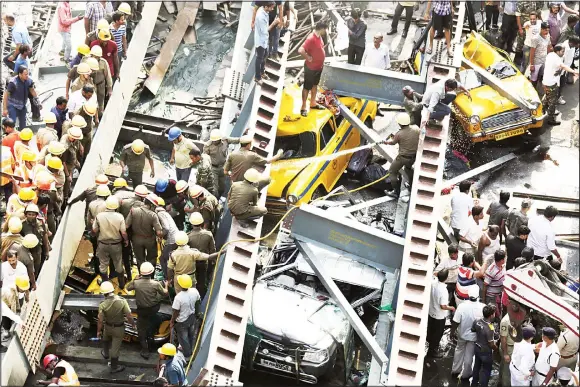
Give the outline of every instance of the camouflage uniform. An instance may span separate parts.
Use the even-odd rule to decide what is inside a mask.
[[[186,213],[198,212],[203,216],[205,227],[211,231],[214,230],[220,215],[221,210],[219,202],[215,196],[205,189],[204,190],[202,199],[196,198],[189,201],[186,206]]]
[[[220,141],[209,141],[205,144],[203,152],[204,153],[210,156],[214,177],[217,181],[218,193],[220,197],[225,191],[225,180],[224,167],[227,158],[228,148],[230,144],[238,144],[240,140],[236,138],[225,137]]]
[[[547,113],[548,117],[548,121],[557,121],[557,116],[555,112],[558,104],[558,93],[559,87],[557,83],[552,86],[543,86],[545,94],[543,98],[543,108]]]
[[[201,186],[207,189],[212,195],[217,196],[217,181],[214,175],[212,168],[211,159],[209,155],[202,153],[201,158],[196,164],[192,164],[192,168],[193,167],[197,169],[196,179],[196,183]]]
[[[64,144],[67,150],[62,154],[61,158],[63,163],[66,164],[68,172],[72,177],[72,172],[77,165],[78,161],[78,157],[80,152],[80,142],[76,140],[72,143],[69,139],[69,134],[64,134],[61,139],[60,142]],[[65,176],[65,183],[63,189],[64,198],[68,198],[70,193],[72,181],[67,174]]]
[[[38,218],[32,223],[27,220],[22,223],[21,235],[24,236],[28,234],[34,234],[38,238],[39,242],[37,246],[32,249],[28,249],[33,258],[34,266],[34,272],[38,275],[42,261],[43,250],[44,242],[44,236],[48,233],[48,229],[45,222],[42,218]]]
[[[412,99],[405,95],[404,97],[403,106],[405,110],[409,115],[411,119],[410,125],[420,125],[421,119],[421,112],[423,108],[423,104],[421,102],[423,98],[422,94],[413,91]]]
[[[516,10],[516,17],[519,16],[522,29],[525,22],[529,21],[529,16],[530,12],[535,11],[538,13],[538,19],[541,20],[541,11],[543,7],[543,1],[523,1],[519,0],[521,1],[517,1]],[[522,52],[524,44],[526,34],[524,29],[524,34],[520,36],[518,32],[517,41],[516,52]]]

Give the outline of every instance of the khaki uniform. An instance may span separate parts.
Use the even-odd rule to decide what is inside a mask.
[[[61,139],[60,142],[64,144],[67,150],[62,154],[61,158],[63,163],[66,164],[68,170],[71,175],[78,162],[78,158],[80,150],[80,142],[78,141],[70,142],[68,134],[64,134]],[[65,177],[65,184],[63,188],[64,197],[67,198],[69,197],[72,181],[67,174]]]
[[[122,215],[112,210],[106,210],[96,215],[93,225],[93,229],[98,234],[97,239],[98,246],[97,250],[97,254],[99,261],[99,268],[101,275],[108,278],[106,274],[110,261],[112,261],[116,272],[119,274],[119,286],[123,289],[124,281],[123,275],[124,271],[122,260],[122,233],[126,233],[126,226],[125,221]]]
[[[398,175],[399,171],[404,167],[409,177],[409,183],[412,183],[413,179],[413,165],[415,162],[420,135],[420,129],[415,125],[410,125],[402,128],[395,134],[393,141],[395,144],[399,144],[399,153],[389,168],[390,179],[393,189],[399,190],[400,186]]]
[[[22,263],[26,267],[28,271],[34,273],[37,277],[38,273],[34,267],[34,259],[31,253],[30,249],[26,248],[21,244],[16,244],[11,247],[16,250],[16,254],[18,258],[18,261]]]
[[[560,358],[558,368],[565,367],[572,369],[574,369],[577,363],[579,346],[579,337],[572,332],[568,329],[567,329],[561,333],[557,341],[557,343],[560,353]]]
[[[98,58],[99,66],[99,70],[93,71],[92,75],[94,82],[96,90],[98,103],[100,112],[104,111],[105,100],[107,89],[112,88],[112,79],[109,66],[106,60],[102,58]]]
[[[174,284],[175,292],[178,293],[183,290],[178,283],[177,278],[180,275],[185,274],[190,276],[194,286],[197,286],[196,269],[196,261],[208,260],[209,255],[193,249],[188,246],[180,246],[170,254],[170,258],[168,262],[168,269],[174,271]]]
[[[58,141],[58,134],[55,128],[45,127],[39,129],[36,135],[36,138],[39,146],[39,150],[46,146],[52,141]]]
[[[7,252],[11,249],[13,245],[22,243],[23,238],[21,234],[13,234],[9,232],[3,232],[0,237],[0,255],[3,262],[6,258]]]
[[[156,213],[144,206],[139,206],[131,209],[127,217],[126,222],[127,228],[131,227],[132,231],[131,242],[139,268],[146,259],[155,266],[158,254],[156,235],[155,233],[162,230]]]
[[[88,204],[89,208],[89,210],[87,216],[87,224],[90,226],[98,214],[107,210],[105,199],[101,197],[97,197],[96,199],[92,201]]]
[[[92,117],[85,113],[81,105],[74,113],[74,115],[79,115],[83,117],[87,123],[86,127],[82,128],[83,138],[80,142],[82,145],[84,150],[83,155],[83,159],[86,158],[90,150],[92,142],[93,130],[94,122]],[[63,134],[66,134],[72,126],[71,120],[64,122],[62,128]]]
[[[56,220],[56,216],[61,216],[62,194],[62,186],[59,194],[58,188],[57,191],[43,191],[43,194],[47,195],[51,199],[47,206],[47,223],[48,229],[52,235],[49,236],[49,242],[51,242],[56,232],[57,227]]]
[[[413,92],[412,98],[408,98],[407,96],[404,96],[403,106],[405,110],[409,115],[411,119],[411,125],[420,125],[421,119],[421,112],[423,108],[422,99],[423,99],[423,95],[416,92]]]
[[[90,86],[95,87],[95,85],[90,75],[88,79],[83,79],[83,77],[79,76],[71,83],[70,92],[73,93],[76,91],[83,89],[84,86]]]
[[[32,256],[34,261],[34,272],[38,274],[40,272],[40,268],[42,261],[42,250],[44,241],[44,237],[47,232],[48,234],[48,228],[45,222],[41,219],[37,219],[32,223],[27,220],[22,222],[22,226],[21,235],[33,234],[37,237],[39,241],[38,245],[34,248],[30,250]]]
[[[142,206],[144,204],[140,200],[136,200],[136,197],[134,192],[128,189],[123,188],[121,189],[116,189],[113,194],[114,196],[118,198],[120,206],[118,211],[122,214],[123,218],[126,219],[132,207]],[[132,271],[132,264],[133,256],[131,244],[130,242],[131,238],[131,233],[129,229],[127,231],[129,241],[128,246],[122,245],[122,254],[123,264],[125,268],[125,273],[130,281],[132,277],[131,269]]]
[[[232,214],[239,220],[243,220],[263,216],[268,213],[266,207],[261,206],[257,206],[259,191],[255,186],[244,180],[233,183],[228,196],[228,206]]]
[[[233,138],[227,137],[218,142],[208,141],[204,146],[203,153],[204,153],[210,156],[214,177],[217,181],[218,191],[218,195],[221,196],[225,190],[225,179],[224,166],[226,162],[229,145],[234,144],[239,144],[239,138]]]
[[[149,278],[138,278],[128,284],[126,288],[129,291],[134,290],[137,308],[137,327],[140,344],[143,350],[148,350],[148,339],[152,337],[151,326],[151,322],[159,310],[161,300],[166,296],[165,291],[161,283]]]
[[[206,254],[212,254],[216,252],[214,237],[210,231],[195,227],[188,235],[188,245],[192,248]],[[209,265],[208,261],[196,261],[196,275],[197,289],[202,298],[205,296],[208,284],[208,275],[211,271],[208,273]]]
[[[538,15],[538,19],[542,20],[541,19],[541,13],[543,5],[543,1],[530,1],[518,0],[516,3],[516,10],[515,15],[520,17],[520,20],[522,28],[526,22],[530,20],[529,17],[530,12],[536,11]],[[524,44],[526,33],[524,28],[524,33],[521,37],[518,32],[517,41],[516,52],[522,52]],[[516,26],[517,29],[517,23]]]
[[[221,210],[219,202],[215,196],[208,191],[204,189],[203,195],[204,197],[202,200],[198,199],[190,199],[187,205],[187,212],[191,213],[194,212],[200,212],[204,220],[204,223],[208,225],[208,229],[214,230],[219,218]]]
[[[140,207],[144,205],[144,204],[140,199],[135,196],[134,192],[128,191],[122,190],[124,191],[117,191],[114,195],[119,198],[120,205],[119,212],[123,215],[125,219],[128,217],[129,213],[133,207]],[[125,194],[120,192],[128,192],[132,194],[132,197]],[[121,197],[125,195],[127,197]]]
[[[217,181],[213,173],[211,159],[206,153],[201,153],[201,159],[195,164],[191,166],[197,169],[196,176],[196,183],[201,186],[208,190],[212,195],[217,196]]]
[[[510,326],[511,322],[508,314],[506,314],[502,319],[500,323],[500,337],[506,337],[507,350],[507,354],[511,357],[513,353],[514,349],[514,343],[509,334]],[[504,359],[504,355],[503,350],[501,345],[499,345],[500,353],[500,375],[502,386],[509,387],[511,383],[510,363],[506,363]]]
[[[97,30],[95,30],[90,32],[86,35],[85,44],[88,45],[90,48],[90,44],[94,41],[98,40],[98,37]]]
[[[266,159],[252,151],[241,148],[228,156],[224,169],[230,172],[232,181],[233,182],[243,181],[245,172],[250,168],[259,167],[263,167],[267,164]]]
[[[146,160],[151,158],[150,148],[146,144],[144,150],[140,155],[135,154],[131,148],[131,144],[125,145],[121,154],[120,159],[127,167],[129,172],[129,178],[132,182],[134,188],[142,183],[143,177],[143,173],[145,165]]]
[[[126,313],[130,313],[129,305],[125,299],[116,295],[106,297],[106,299],[99,304],[98,315],[102,317],[104,325],[103,336],[103,343],[105,347],[105,354],[110,355],[111,359],[119,357],[120,346],[124,336],[125,330],[124,322]]]

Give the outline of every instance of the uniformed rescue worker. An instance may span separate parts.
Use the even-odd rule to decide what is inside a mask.
[[[94,81],[96,89],[97,95],[97,99],[99,107],[99,112],[101,115],[104,111],[106,97],[112,95],[112,84],[113,86],[111,71],[110,73],[110,68],[106,60],[101,57],[103,53],[101,46],[96,45],[91,48],[90,54],[93,58],[97,59],[99,66],[99,70],[94,72]]]
[[[149,340],[152,336],[151,328],[152,322],[160,308],[160,303],[168,294],[167,283],[162,284],[156,280],[152,279],[155,272],[155,267],[149,262],[144,262],[140,267],[140,275],[127,285],[126,290],[135,292],[138,319],[137,320],[137,327],[139,339],[141,346],[141,356],[146,359],[149,359],[149,349],[148,344]]]
[[[89,48],[91,44],[94,41],[98,40],[98,34],[99,30],[103,30],[110,31],[110,23],[105,19],[100,19],[97,23],[97,28],[94,30],[87,33],[85,40],[85,43]]]
[[[222,196],[225,192],[225,178],[224,167],[228,154],[229,145],[234,144],[240,144],[240,138],[224,137],[219,129],[213,129],[210,134],[210,140],[205,145],[202,152],[210,156],[214,177],[217,181],[218,198]]]
[[[198,185],[192,185],[189,189],[189,195],[190,199],[184,211],[187,213],[200,212],[204,219],[204,228],[211,231],[213,233],[215,233],[219,219],[221,210],[221,207],[216,197],[204,188]]]
[[[31,290],[36,290],[36,277],[39,272],[35,270],[34,263],[34,258],[32,252],[39,244],[39,240],[35,234],[26,234],[19,245],[13,245],[12,250],[15,251],[19,262],[21,262],[26,267]]]
[[[136,139],[130,144],[125,145],[120,157],[120,164],[122,169],[128,168],[128,176],[132,183],[133,187],[136,187],[142,184],[143,178],[143,172],[145,164],[145,160],[148,160],[151,170],[150,175],[151,179],[155,176],[154,165],[149,146],[145,144],[142,140]]]
[[[124,321],[125,317],[131,325],[133,329],[137,328],[127,301],[123,298],[114,294],[114,285],[110,282],[106,281],[101,284],[101,293],[105,296],[105,300],[100,303],[98,311],[97,337],[103,339],[103,350],[101,353],[105,359],[110,359],[110,372],[114,373],[122,371],[125,367],[118,363],[120,347],[125,333],[125,325]]]
[[[79,141],[80,145],[77,153],[77,157],[80,165],[80,161],[86,156],[86,153],[84,147],[85,142],[90,144],[91,140],[86,140],[84,135],[91,135],[91,132],[86,130],[87,126],[88,126],[87,122],[83,116],[79,115],[74,115],[71,120],[64,123],[63,126],[63,136],[70,132],[71,128],[75,127],[81,130],[82,137]]]
[[[214,175],[212,170],[211,159],[207,154],[202,154],[198,147],[196,146],[190,150],[189,155],[191,163],[191,167],[196,169],[196,184],[200,185],[209,191],[212,195],[217,196],[217,181]]]
[[[171,215],[166,211],[165,206],[166,204],[163,198],[157,197],[156,205],[157,203],[156,212],[163,231],[163,238],[165,239],[159,260],[162,268],[164,278],[167,278],[167,263],[169,259],[169,255],[178,247],[175,243],[175,237],[178,231],[179,231]]]
[[[73,93],[76,91],[83,89],[84,86],[94,86],[93,80],[91,77],[92,71],[89,65],[85,62],[81,62],[75,69],[77,76],[71,84],[70,87],[70,92]]]
[[[193,249],[188,246],[188,237],[186,233],[182,231],[177,233],[176,238],[177,249],[172,252],[168,263],[168,279],[169,285],[174,287],[177,294],[183,289],[178,282],[177,277],[182,274],[190,276],[193,284],[197,284],[196,277],[196,261],[201,260],[215,259],[217,257],[217,253],[208,255],[197,250]]]
[[[198,212],[193,212],[190,217],[189,220],[192,225],[192,229],[188,234],[188,245],[192,248],[206,254],[212,254],[216,252],[216,250],[214,238],[211,232],[202,228],[204,221],[203,216]],[[208,267],[208,261],[196,261],[196,280],[198,285],[198,289],[202,298],[205,296],[207,290],[208,278],[212,271]]]
[[[78,159],[79,154],[82,154],[81,150],[82,146],[80,142],[83,138],[82,130],[74,125],[67,133],[63,135],[60,141],[65,147],[66,149],[61,158],[65,165],[67,174],[63,191],[64,197],[68,198],[70,194],[73,176],[73,172],[75,168],[80,167],[80,163]]]
[[[67,386],[79,386],[81,385],[77,374],[72,366],[64,360],[60,359],[55,354],[48,354],[43,359],[43,367],[50,376],[50,381],[40,381],[40,384],[48,385]]]
[[[50,235],[47,237],[51,243],[53,238],[57,228],[57,218],[60,218],[61,212],[62,199],[59,194],[56,187],[56,177],[47,169],[39,172],[35,178],[35,184],[37,188],[38,197],[46,196],[49,200],[46,210],[46,222]]]
[[[126,219],[126,226],[132,228],[132,237],[131,242],[136,259],[139,266],[146,260],[154,265],[156,264],[158,254],[156,237],[162,238],[163,232],[157,215],[154,211],[156,198],[153,194],[149,194],[145,199],[142,206],[132,207]]]
[[[99,213],[104,212],[107,208],[105,201],[112,194],[107,184],[98,185],[95,193],[97,198],[88,204],[88,211],[87,215],[86,224],[92,227],[93,222],[96,217]]]
[[[39,158],[38,162],[42,164],[46,165],[49,159],[54,156],[61,158],[62,154],[64,153],[66,149],[64,145],[58,140],[52,141],[46,146],[41,149],[39,154]],[[65,172],[66,174],[66,169]]]
[[[396,116],[396,121],[400,127],[399,131],[390,139],[383,141],[384,144],[391,145],[399,144],[399,152],[397,156],[393,161],[389,168],[389,179],[393,188],[392,194],[398,196],[400,190],[399,171],[404,167],[409,179],[409,184],[412,184],[413,178],[413,168],[416,158],[420,135],[420,130],[418,126],[410,124],[410,116],[406,113],[401,113]]]
[[[423,99],[423,95],[414,91],[412,87],[406,85],[402,90],[404,97],[403,105],[405,110],[410,117],[412,125],[420,125],[421,121],[421,112],[423,108],[422,99]]]
[[[268,212],[266,207],[257,205],[259,195],[259,191],[266,182],[257,170],[250,168],[245,172],[243,181],[234,182],[231,187],[228,197],[228,206],[233,216],[243,224],[247,224],[245,221],[258,218],[264,216]]]
[[[172,203],[165,203],[170,205],[168,208],[169,213],[173,218],[179,230],[183,231],[185,226],[185,220],[186,216],[185,209],[188,199],[188,194],[189,186],[187,182],[183,180],[179,180],[176,184],[175,189],[176,189],[177,199]]]
[[[120,206],[119,211],[125,219],[133,205],[141,205],[142,201],[136,201],[136,193],[129,188],[125,178],[118,177],[120,178],[115,179],[113,186],[113,194],[119,201]],[[132,277],[132,250],[130,242],[127,245],[123,244],[122,249],[122,258],[125,271],[128,281],[131,281]],[[131,234],[129,229],[127,229],[128,239],[131,240]]]
[[[15,193],[8,199],[6,209],[6,214],[7,218],[14,216],[19,217],[23,222],[25,218],[24,211],[27,205],[37,200],[37,196],[34,190],[28,186],[24,188],[20,189],[18,193]]]
[[[91,148],[92,143],[93,131],[94,127],[98,124],[98,120],[94,120],[98,117],[97,112],[98,106],[92,101],[87,101],[84,105],[75,112],[75,116],[72,121],[74,125],[75,117],[80,116],[85,120],[86,124],[85,126],[81,128],[83,133],[83,138],[81,141],[83,148],[83,157],[81,161],[82,166]]]
[[[192,140],[183,136],[181,129],[174,127],[169,129],[168,134],[168,140],[173,142],[173,147],[169,162],[171,165],[175,164],[176,174],[177,180],[183,180],[187,182],[189,181],[191,170],[191,163],[188,152],[196,146]]]
[[[39,129],[36,135],[36,139],[38,144],[38,148],[39,150],[43,148],[48,145],[52,141],[58,141],[59,137],[57,131],[54,127],[57,122],[56,115],[52,112],[47,112],[44,117],[45,127]]]
[[[34,143],[32,140],[34,136],[34,134],[30,128],[24,128],[19,132],[18,137],[19,139],[14,142],[13,152],[17,164],[21,162],[22,153],[26,150],[32,151],[33,149],[32,147]]]
[[[253,138],[251,135],[245,135],[240,138],[240,149],[229,154],[224,167],[224,173],[230,177],[232,182],[244,181],[244,174],[248,169],[258,167],[264,167],[266,164],[274,162],[278,160],[282,157],[283,152],[281,148],[277,154],[270,158],[266,159],[251,151]]]
[[[10,217],[6,223],[7,225],[7,232],[2,232],[0,240],[0,257],[3,263],[6,259],[6,254],[11,248],[15,244],[21,244],[23,238],[20,232],[22,229],[22,221],[20,218],[13,216],[15,217]]]
[[[177,198],[176,186],[177,182],[172,179],[161,178],[157,180],[155,185],[154,194],[163,199],[167,205],[172,204]]]
[[[22,225],[21,235],[25,237],[28,234],[34,234],[40,242],[41,240],[43,245],[38,244],[33,248],[30,251],[33,257],[35,273],[39,273],[41,265],[44,259],[43,254],[43,246],[44,248],[44,256],[46,256],[51,249],[51,248],[48,236],[48,228],[44,220],[39,215],[39,209],[37,205],[32,203],[27,205],[25,212],[25,216],[26,218]]]

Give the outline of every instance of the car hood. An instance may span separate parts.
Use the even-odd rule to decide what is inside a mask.
[[[302,172],[309,164],[307,159],[294,159],[277,161],[271,164],[270,176],[273,182],[268,187],[268,196],[282,198],[284,190],[300,172]]]
[[[337,305],[330,301],[322,301],[292,290],[278,286],[270,286],[264,281],[260,281],[254,286],[252,301],[252,312],[251,316],[253,325],[258,329],[280,337],[284,337],[296,343],[304,344],[317,349],[325,349],[330,347],[335,340],[344,344],[349,331],[349,322]]]

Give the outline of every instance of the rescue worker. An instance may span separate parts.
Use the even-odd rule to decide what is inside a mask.
[[[38,150],[42,149],[46,146],[52,141],[58,141],[59,137],[56,129],[55,128],[55,124],[57,123],[57,119],[55,114],[51,112],[47,112],[44,118],[45,127],[39,129],[36,135],[36,139],[38,144]]]
[[[88,209],[86,223],[87,225],[92,226],[93,222],[98,214],[106,210],[107,208],[105,201],[112,194],[107,184],[102,184],[97,186],[95,193],[97,198],[88,204]]]
[[[99,70],[95,71],[94,78],[94,84],[95,82],[100,115],[104,112],[105,103],[105,99],[112,94],[112,90],[113,80],[109,65],[106,60],[102,58],[103,54],[102,48],[96,45],[91,48],[91,56],[97,60],[99,64]]]
[[[98,33],[98,41],[93,41],[89,46],[93,47],[97,46],[101,46],[102,55],[108,64],[112,80],[115,81],[119,77],[120,61],[119,61],[117,44],[111,39],[111,35],[110,30],[100,30]]]
[[[15,277],[14,285],[10,286],[10,285],[3,286],[1,290],[2,306],[1,312],[2,318],[2,328],[9,333],[13,325],[12,322],[19,325],[23,323],[20,317],[22,305],[21,307],[20,299],[28,299],[28,297],[30,286],[30,282],[27,275],[19,275]],[[2,346],[2,352],[6,352],[6,348]]]
[[[558,369],[563,367],[567,367],[573,369],[577,363],[578,359],[579,345],[579,339],[578,335],[574,334],[570,329],[566,328],[567,329],[562,330],[560,335],[557,341],[557,345],[559,349],[560,356],[560,360],[558,364]]]
[[[98,32],[101,30],[109,31],[110,29],[110,25],[109,23],[105,18],[101,19],[97,22],[97,28],[94,30],[87,33],[85,40],[85,44],[89,47],[89,51],[90,49],[91,43],[97,40],[98,40]]]
[[[18,261],[22,263],[26,268],[31,289],[36,291],[36,275],[40,272],[35,269],[34,258],[31,252],[39,245],[39,241],[35,234],[26,234],[22,239],[21,243],[12,246],[12,250],[16,252],[17,257]]]
[[[420,125],[421,121],[421,112],[423,107],[422,103],[423,95],[414,91],[411,86],[405,86],[403,89],[403,93],[404,97],[403,106],[405,110],[411,119],[411,125]]]
[[[26,219],[25,218],[24,211],[27,205],[34,202],[37,198],[35,191],[29,187],[21,188],[18,193],[14,193],[8,200],[6,210],[7,219],[13,216],[18,217],[22,220]]]
[[[16,167],[16,163],[13,155],[10,149],[10,147],[2,145],[2,148],[0,154],[0,171],[4,174],[13,175]],[[0,180],[1,192],[4,196],[4,200],[6,200],[12,195],[13,189],[13,183],[11,178],[4,175],[0,175]]]
[[[180,230],[176,235],[176,239],[177,249],[172,252],[168,263],[168,277],[169,285],[174,287],[177,294],[183,289],[178,282],[177,277],[184,274],[190,277],[194,286],[196,283],[196,261],[201,260],[215,259],[217,257],[217,253],[209,255],[193,249],[188,246],[188,237],[186,233]]]
[[[216,252],[216,250],[214,238],[211,232],[202,228],[204,221],[203,216],[198,212],[193,212],[190,217],[189,220],[192,225],[192,229],[188,234],[188,245],[193,249],[199,250],[201,252],[207,254],[212,254]],[[211,272],[208,268],[208,261],[196,261],[196,283],[197,281],[199,292],[203,298],[206,294],[208,282],[208,277]]]
[[[29,150],[24,150],[21,155],[20,161],[19,165],[15,168],[13,181],[14,185],[14,189],[17,193],[20,188],[33,186],[34,173],[34,169],[36,165],[37,158],[37,154]]]
[[[232,184],[228,197],[228,206],[232,214],[241,224],[245,225],[247,220],[256,219],[263,216],[268,212],[266,208],[267,207],[259,206],[257,204],[261,187],[257,186],[260,181],[263,180],[261,175],[257,170],[250,168],[244,173],[244,181],[237,181]]]
[[[143,173],[145,164],[145,160],[148,160],[151,170],[150,175],[151,179],[155,177],[154,165],[149,146],[145,144],[142,140],[136,139],[130,144],[125,145],[120,156],[120,164],[123,171],[127,165],[128,170],[128,176],[132,183],[133,187],[136,187],[142,184],[143,178]]]
[[[145,199],[143,205],[131,208],[126,220],[126,226],[132,228],[132,237],[131,242],[136,259],[139,266],[144,262],[147,261],[155,265],[157,260],[157,241],[155,237],[162,238],[163,234],[157,215],[153,210],[156,206],[156,199],[153,194],[149,194]]]
[[[204,146],[203,153],[209,155],[211,160],[212,170],[214,177],[217,181],[217,197],[221,197],[225,191],[225,178],[224,167],[227,158],[229,145],[234,144],[240,144],[240,139],[238,138],[224,137],[219,129],[213,129],[210,134],[210,139]]]
[[[216,197],[204,188],[198,185],[192,185],[189,189],[190,202],[189,202],[184,210],[187,213],[200,212],[204,219],[204,228],[211,231],[213,233],[217,228],[217,224],[219,220],[221,209],[221,207]]]
[[[138,314],[137,325],[138,335],[141,346],[141,350],[140,355],[145,359],[149,359],[149,351],[148,342],[152,336],[151,327],[151,322],[155,317],[160,307],[160,303],[168,294],[167,282],[163,284],[153,279],[155,268],[150,262],[143,262],[140,267],[140,275],[127,285],[126,290],[135,292],[135,297],[137,308],[137,316]]]
[[[66,149],[64,145],[58,140],[54,140],[56,141],[51,141],[48,145],[41,149],[38,160],[39,163],[46,165],[49,159],[54,156],[61,158],[62,154],[64,153]],[[65,172],[66,174],[66,169]]]
[[[535,372],[533,376],[532,385],[535,386],[546,386],[551,383],[552,379],[555,375],[560,358],[559,348],[555,342],[556,336],[556,331],[550,327],[544,327],[542,330],[542,342],[536,344],[535,351],[538,355],[536,359],[535,368]]]
[[[390,139],[383,141],[384,144],[391,145],[399,144],[399,150],[398,154],[389,167],[389,179],[393,188],[392,194],[398,197],[400,190],[399,172],[403,167],[409,179],[409,184],[413,183],[413,166],[415,162],[420,136],[420,130],[418,126],[410,124],[410,116],[406,113],[401,113],[396,116],[396,121],[400,128],[398,132]]]
[[[0,256],[2,262],[6,260],[6,254],[11,248],[14,244],[19,244],[22,242],[23,238],[20,232],[22,229],[22,220],[17,217],[10,217],[7,221],[7,232],[3,232],[0,239]]]
[[[157,378],[166,380],[171,386],[183,386],[187,385],[187,381],[186,377],[185,368],[187,365],[187,361],[183,354],[177,351],[176,346],[170,343],[166,343],[162,347],[158,348],[159,359],[165,363],[161,367],[163,370],[163,374],[166,378]]]
[[[167,278],[167,263],[170,255],[177,247],[175,241],[175,237],[178,231],[179,231],[172,217],[165,209],[165,202],[163,198],[158,197],[156,202],[157,206],[155,209],[160,222],[165,242],[162,249],[161,255],[159,260],[162,268],[164,278]]]
[[[73,93],[79,90],[82,90],[84,86],[94,86],[93,80],[91,77],[92,71],[87,63],[82,62],[76,67],[76,72],[78,76],[72,83],[70,87],[70,92]]]
[[[200,315],[200,308],[201,298],[198,292],[194,287],[190,276],[186,275],[181,275],[176,279],[183,290],[175,296],[172,306],[173,313],[170,323],[171,328],[174,329],[179,343],[186,358],[190,358],[193,352],[193,348],[195,341],[196,315]]]
[[[101,293],[105,296],[105,300],[100,303],[98,311],[97,337],[103,339],[103,351],[100,352],[105,359],[110,359],[110,372],[114,373],[122,371],[125,367],[118,363],[120,347],[125,333],[125,325],[124,321],[125,317],[135,331],[137,329],[128,304],[125,299],[114,294],[114,287],[111,282],[105,281],[100,285]]]
[[[210,156],[206,154],[202,154],[197,146],[189,151],[189,156],[191,163],[191,167],[196,169],[196,184],[197,184],[207,189],[212,195],[217,196],[217,181],[213,173],[212,169],[211,160]]]
[[[89,126],[87,121],[83,115],[76,114],[78,115],[73,116],[71,121],[69,121],[63,125],[63,133],[65,134],[69,132],[70,128],[75,127],[80,128],[83,137],[79,140],[79,152],[77,153],[77,157],[79,165],[79,171],[83,164],[91,145],[92,141],[92,135],[91,130],[92,126]],[[88,149],[84,146],[88,145]]]
[[[118,178],[114,180],[113,188],[113,194],[119,201],[120,206],[119,211],[125,220],[132,206],[137,205],[141,205],[142,201],[136,201],[136,193],[129,189],[127,182],[124,178]],[[122,253],[123,263],[128,281],[131,281],[132,277],[132,250],[130,242],[127,244],[122,246]],[[128,239],[130,241],[131,237],[130,229],[127,229]]]
[[[177,183],[175,180],[171,179],[162,178],[157,180],[155,187],[154,194],[164,199],[167,204],[170,204],[177,199],[176,185]]]
[[[89,54],[90,56],[90,47],[86,44],[82,44],[78,46],[77,51],[77,56],[74,57],[69,63],[69,69],[79,64],[83,58],[88,56]]]
[[[168,140],[173,142],[173,147],[169,162],[171,165],[175,165],[176,175],[177,180],[183,180],[187,182],[189,181],[191,170],[191,162],[189,156],[189,152],[196,146],[192,140],[183,136],[181,129],[174,127],[169,129],[168,134]]]
[[[21,163],[21,158],[24,151],[33,151],[35,150],[32,146],[34,142],[30,140],[32,140],[34,135],[31,129],[27,128],[23,128],[19,133],[19,140],[16,140],[14,144],[14,154],[15,160],[17,164]]]
[[[57,223],[56,219],[61,216],[61,211],[62,199],[56,187],[56,177],[48,170],[40,173],[36,176],[35,182],[38,192],[38,196],[47,196],[50,200],[47,206],[46,222],[49,232],[49,242],[52,242],[52,238],[53,238],[57,228]],[[60,167],[62,168],[62,164],[58,158],[54,159],[60,163]],[[54,161],[52,166],[56,166]]]
[[[187,182],[183,180],[179,180],[176,184],[175,188],[176,188],[177,199],[172,203],[171,202],[170,212],[179,230],[183,231],[185,226],[185,220],[186,216],[185,209],[188,199],[188,194],[189,186]]]
[[[86,124],[82,129],[83,135],[83,139],[81,140],[81,144],[83,147],[83,157],[81,161],[81,165],[83,165],[85,160],[89,153],[91,148],[93,135],[94,135],[93,130],[96,125],[98,125],[97,105],[91,101],[87,101],[76,113],[75,117],[73,117],[73,123],[77,115],[85,120]]]
[[[283,151],[280,149],[278,153],[267,160],[251,150],[253,138],[251,135],[245,135],[240,138],[240,149],[229,154],[224,167],[224,174],[230,176],[232,183],[235,182],[243,181],[245,172],[250,168],[263,167],[267,164],[277,161],[282,157]]]
[[[34,234],[38,240],[43,242],[43,246],[38,244],[33,247],[30,251],[33,257],[35,273],[39,273],[43,261],[47,254],[50,252],[51,248],[48,235],[49,233],[45,220],[39,217],[39,207],[35,204],[31,203],[26,206],[24,214],[26,218],[22,225],[21,233],[26,239],[26,235],[30,234]],[[44,254],[43,252],[43,248],[44,246]]]
[[[69,363],[64,360],[59,359],[55,354],[48,354],[43,359],[43,367],[49,374],[51,379],[48,381],[40,381],[39,384],[49,385],[53,384],[59,386],[79,386],[81,385],[78,377],[73,367]]]
[[[63,135],[60,141],[65,147],[65,151],[62,155],[61,159],[64,163],[66,167],[65,182],[63,189],[64,199],[68,198],[70,193],[73,177],[73,172],[76,167],[80,168],[80,164],[78,160],[78,156],[81,152],[82,146],[80,142],[83,138],[82,130],[78,127],[74,126],[69,129],[68,133],[64,134]]]

